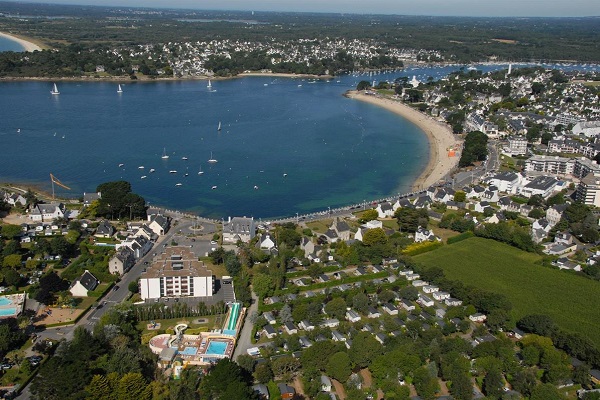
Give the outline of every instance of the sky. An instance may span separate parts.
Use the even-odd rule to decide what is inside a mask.
[[[600,16],[600,0],[594,0],[430,0],[266,0],[103,0],[99,1],[95,0],[20,0],[24,2],[67,4],[80,4],[161,8],[184,8],[208,10],[284,11],[293,12],[319,12],[418,15],[445,16],[542,17]]]

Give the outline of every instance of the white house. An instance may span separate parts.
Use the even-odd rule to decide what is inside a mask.
[[[383,202],[378,204],[376,209],[378,213],[378,217],[380,218],[384,218],[393,217],[394,213],[394,211],[391,203],[387,202]]]
[[[55,219],[65,217],[66,209],[64,203],[51,203],[49,204],[39,204],[29,210],[29,217],[32,221],[45,222],[50,222]]]
[[[435,235],[432,231],[420,226],[419,226],[416,232],[415,233],[414,239],[416,243],[418,243],[426,241],[440,241],[441,239]]]
[[[348,310],[346,313],[346,319],[352,323],[357,322],[361,320],[361,317],[356,311],[352,310]]]
[[[253,217],[249,218],[245,217],[233,217],[223,224],[223,243],[228,243],[235,244],[240,240],[246,243],[250,242],[255,235],[255,225]]]
[[[480,313],[477,313],[470,315],[469,318],[471,321],[476,322],[482,323],[486,321],[487,318],[486,315]]]
[[[260,249],[266,250],[270,250],[276,247],[275,241],[271,236],[269,233],[265,233],[263,234],[262,234],[259,241],[259,245]]]
[[[99,281],[92,273],[86,270],[83,274],[71,284],[69,290],[74,297],[84,297],[88,296],[88,291],[91,291],[95,290],[99,283]]]

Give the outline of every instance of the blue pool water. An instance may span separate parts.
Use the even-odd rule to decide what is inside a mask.
[[[236,331],[235,329],[231,330],[229,329],[225,329],[224,331],[223,329],[223,334],[231,336],[236,336]]]
[[[227,342],[211,341],[208,346],[207,351],[206,349],[206,354],[221,354],[219,355],[225,354],[225,352],[227,348]]]
[[[12,301],[5,297],[1,297],[0,300],[0,306],[4,306],[12,304]]]
[[[10,308],[0,309],[0,317],[7,316],[12,316],[17,314],[16,308],[14,307],[12,308]]]
[[[187,355],[191,356],[196,355],[197,351],[197,348],[195,347],[185,347],[184,350],[179,354]]]

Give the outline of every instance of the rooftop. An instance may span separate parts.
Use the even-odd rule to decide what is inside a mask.
[[[187,247],[179,246],[165,248],[165,252],[157,255],[154,259],[152,263],[145,272],[141,274],[141,278],[152,278],[182,276],[212,276],[212,271],[206,268],[203,262],[199,261],[197,256]]]

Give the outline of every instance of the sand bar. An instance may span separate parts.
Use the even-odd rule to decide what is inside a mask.
[[[23,47],[25,52],[42,51],[41,47],[33,43],[16,36],[0,32],[0,36],[18,43]]]
[[[396,100],[376,94],[367,94],[363,92],[353,91],[349,91],[346,95],[347,97],[370,103],[384,108],[405,118],[419,127],[427,137],[429,142],[430,155],[428,163],[425,169],[412,185],[413,190],[419,190],[430,186],[442,180],[450,172],[456,167],[459,159],[458,155],[453,157],[449,157],[449,149],[457,150],[460,146],[460,142],[455,136],[448,125],[437,121],[425,114],[420,112],[398,100]]]

